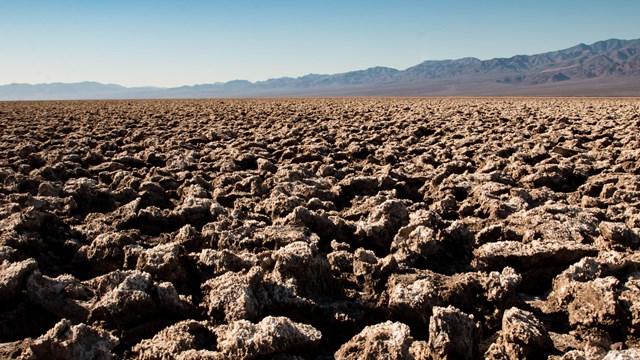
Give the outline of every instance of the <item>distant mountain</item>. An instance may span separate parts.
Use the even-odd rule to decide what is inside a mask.
[[[483,61],[473,58],[466,58],[458,60],[434,61],[427,61],[403,71],[403,78],[408,80],[417,79],[431,79],[454,78],[463,76],[468,78],[477,77],[493,77],[499,82],[522,82],[530,84],[592,78],[603,76],[640,76],[640,39],[628,41],[612,39],[595,43],[591,45],[581,44],[568,49],[530,56],[520,55],[509,58],[499,58]]]
[[[426,61],[404,70],[380,67],[329,75],[311,74],[297,78],[285,77],[256,82],[238,80],[222,83],[166,88],[148,87],[128,88],[117,85],[88,82],[72,84],[13,84],[0,86],[0,100],[108,99],[123,98],[174,98],[328,96],[426,96],[430,95],[447,96],[465,95],[474,96],[506,95],[595,96],[640,96],[640,39],[632,40],[609,39],[589,45],[581,44],[567,49],[534,55],[518,55],[508,58],[498,58],[487,60],[468,58],[454,60]]]
[[[55,100],[88,99],[107,99],[134,96],[137,94],[152,94],[162,88],[148,87],[129,88],[114,84],[104,84],[96,82],[82,82],[80,83],[59,83],[37,84],[33,85],[29,84],[12,84],[0,86],[0,100]]]

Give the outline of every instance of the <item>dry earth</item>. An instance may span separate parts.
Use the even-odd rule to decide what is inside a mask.
[[[0,103],[0,357],[31,359],[169,359],[281,358],[494,359],[632,359],[640,356],[640,99],[316,99],[312,100],[235,100]]]

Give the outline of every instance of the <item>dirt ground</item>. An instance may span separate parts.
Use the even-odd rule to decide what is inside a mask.
[[[0,111],[0,357],[30,359],[239,359],[243,358],[430,359],[640,359],[640,99],[498,98],[366,98],[356,99],[191,100],[47,102],[3,102]]]

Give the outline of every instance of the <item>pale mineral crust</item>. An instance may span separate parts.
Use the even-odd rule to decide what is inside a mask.
[[[0,358],[41,359],[538,359],[631,359],[640,357],[640,99],[488,98],[364,98],[360,99],[255,99],[47,102],[0,102]]]

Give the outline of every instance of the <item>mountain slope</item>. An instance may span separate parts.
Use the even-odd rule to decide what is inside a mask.
[[[86,82],[75,84],[13,84],[0,86],[0,100],[147,98],[255,97],[294,96],[375,96],[458,95],[562,95],[589,96],[640,96],[640,39],[632,40],[609,39],[589,45],[580,44],[567,49],[532,55],[518,55],[508,58],[497,58],[486,60],[467,58],[454,60],[426,61],[404,70],[380,67],[329,75],[311,74],[297,78],[285,77],[252,83],[244,80],[236,80],[225,83],[196,85],[173,88],[127,88],[117,85]]]

